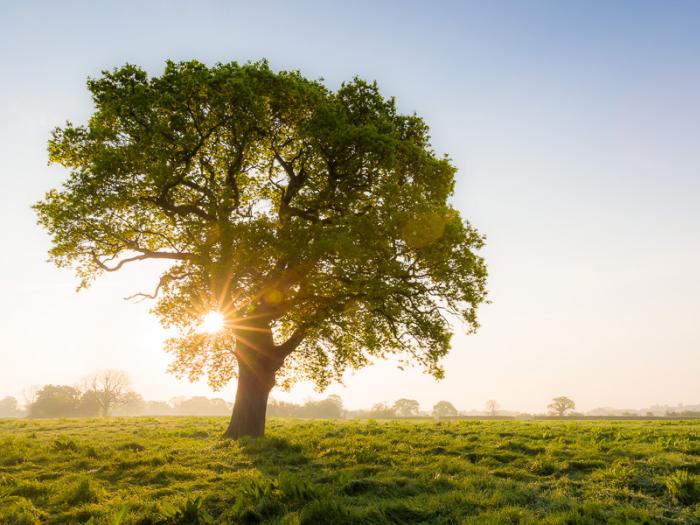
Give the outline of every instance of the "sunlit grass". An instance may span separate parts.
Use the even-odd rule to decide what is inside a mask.
[[[75,523],[110,524],[259,523],[277,524],[426,523],[447,524],[494,523],[564,524],[643,523],[700,523],[699,479],[700,469],[700,421],[649,422],[481,421],[424,422],[396,421],[314,421],[270,420],[266,439],[230,441],[221,438],[228,419],[164,417],[56,420],[0,420],[0,524]]]

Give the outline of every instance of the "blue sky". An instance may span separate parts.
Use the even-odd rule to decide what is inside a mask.
[[[48,242],[28,207],[62,179],[61,168],[46,166],[46,142],[50,129],[68,119],[81,123],[91,112],[85,78],[131,61],[158,75],[165,61],[195,58],[207,62],[267,58],[275,69],[296,69],[333,87],[355,75],[377,80],[385,94],[396,96],[401,111],[419,113],[431,127],[435,150],[449,154],[459,169],[455,205],[487,236],[492,304],[483,308],[481,332],[474,336],[456,335],[444,382],[437,383],[417,371],[399,372],[388,362],[347,377],[346,387],[332,386],[353,407],[406,396],[420,400],[424,409],[445,398],[460,408],[480,408],[489,397],[512,409],[537,411],[554,395],[569,394],[584,410],[603,405],[639,407],[654,403],[700,403],[700,206],[700,4],[693,2],[295,2],[119,2],[21,2],[3,5],[0,20],[0,145],[0,182],[4,195],[1,220],[0,296],[0,394],[18,395],[28,383],[71,383],[98,366],[128,369],[137,388],[152,399],[209,392],[205,386],[178,381],[164,372],[169,359],[159,348],[163,333],[144,305],[130,305],[120,299],[152,281],[158,268],[149,267],[102,279],[90,291],[74,294],[76,278],[45,263]],[[274,394],[298,400],[313,392],[303,384],[290,394]],[[231,400],[233,385],[220,394]]]

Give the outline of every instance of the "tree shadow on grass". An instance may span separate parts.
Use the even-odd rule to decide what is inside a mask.
[[[275,476],[284,471],[294,471],[303,466],[307,466],[312,462],[300,444],[291,442],[287,439],[275,436],[255,438],[246,437],[240,438],[238,442],[243,452],[251,462],[253,466],[265,475]]]
[[[382,469],[374,468],[367,471],[368,464],[353,465],[349,470],[340,466],[332,467],[316,458],[300,443],[276,436],[260,438],[242,438],[237,442],[249,461],[264,477],[241,487],[235,507],[230,514],[242,522],[264,523],[280,520],[288,513],[294,514],[303,523],[342,525],[360,523],[384,524],[435,523],[451,523],[452,510],[446,510],[440,505],[433,504],[428,508],[420,508],[423,503],[413,500],[427,492],[433,496],[444,495],[453,487],[451,482],[441,479],[437,481],[420,477],[413,479],[396,472],[377,478]]]

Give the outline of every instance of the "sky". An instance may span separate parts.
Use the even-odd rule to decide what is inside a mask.
[[[19,397],[29,385],[73,384],[96,368],[119,368],[131,374],[134,388],[149,400],[202,394],[234,400],[235,381],[216,394],[203,383],[190,383],[166,373],[170,358],[161,347],[165,335],[146,303],[134,304],[122,299],[136,291],[152,289],[162,265],[146,264],[102,277],[89,290],[76,293],[77,277],[46,262],[49,238],[37,225],[31,205],[67,175],[60,166],[47,166],[46,143],[52,128],[66,122],[84,123],[93,108],[84,81],[129,61],[158,76],[167,60],[197,59],[206,63],[268,59],[275,70],[295,69],[334,88],[355,75],[378,82],[384,94],[395,96],[401,112],[420,114],[430,126],[434,150],[449,154],[459,171],[453,203],[487,238],[490,302],[481,308],[479,333],[468,336],[456,325],[452,351],[445,361],[446,378],[438,382],[418,369],[399,371],[393,362],[380,362],[347,376],[322,394],[302,383],[289,392],[274,390],[273,397],[297,402],[334,393],[342,396],[347,407],[358,408],[406,397],[418,400],[424,410],[443,398],[463,410],[482,409],[487,399],[495,399],[505,409],[541,413],[553,396],[568,395],[581,411],[603,406],[626,408],[700,403],[700,32],[700,4],[691,1],[385,2],[193,2],[3,2],[0,17],[0,247],[0,394]]]

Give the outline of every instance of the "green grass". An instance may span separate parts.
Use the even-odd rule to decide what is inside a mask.
[[[55,420],[0,420],[0,523],[14,525],[43,523],[138,524],[254,523],[283,524],[451,524],[496,523],[511,524],[700,523],[700,421],[635,422],[497,421],[409,422],[270,420],[266,439],[231,442],[220,438],[227,422],[225,418],[174,418],[170,417]]]

